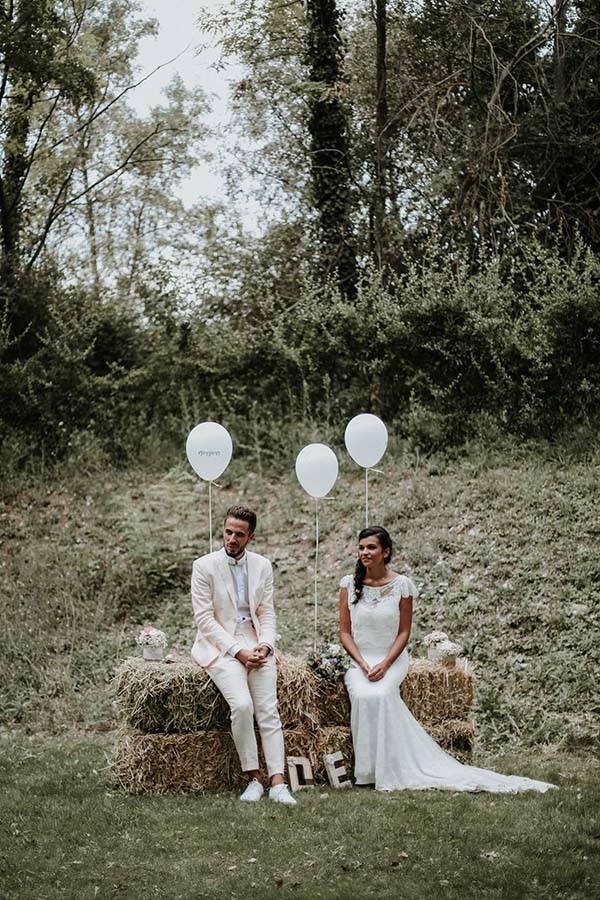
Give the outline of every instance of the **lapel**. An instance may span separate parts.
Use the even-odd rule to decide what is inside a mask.
[[[232,604],[234,611],[237,617],[237,601],[231,568],[227,560],[227,555],[223,547],[219,552],[218,559],[218,568],[221,579],[227,590],[227,594]]]
[[[247,551],[247,564],[248,586],[248,596],[251,613],[254,615],[256,603],[255,588],[258,580],[259,560],[259,556],[251,551]]]

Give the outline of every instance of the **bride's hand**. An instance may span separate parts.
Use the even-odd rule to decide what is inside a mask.
[[[388,667],[383,661],[376,664],[369,669],[367,673],[367,678],[371,681],[377,681],[383,678],[388,668]]]

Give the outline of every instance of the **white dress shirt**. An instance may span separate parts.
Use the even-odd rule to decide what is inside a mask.
[[[245,552],[240,558],[228,557],[227,561],[230,567],[236,594],[238,618],[238,626],[246,621],[250,620],[251,616],[248,594],[247,556]],[[235,657],[238,652],[245,648],[239,643],[234,643],[227,651],[228,654]],[[266,646],[271,653],[273,648],[266,643],[260,646]]]

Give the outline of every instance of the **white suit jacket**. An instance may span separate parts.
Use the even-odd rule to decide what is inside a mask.
[[[206,667],[225,654],[236,642],[233,636],[236,627],[238,614],[236,593],[232,573],[225,550],[221,549],[194,560],[191,585],[192,602],[197,632],[191,655],[201,666]],[[276,622],[273,601],[273,579],[271,562],[265,557],[247,550],[248,595],[251,617],[259,643],[267,643],[274,649],[276,637]]]

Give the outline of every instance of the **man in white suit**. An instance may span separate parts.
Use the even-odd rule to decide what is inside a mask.
[[[246,801],[259,801],[263,794],[254,724],[256,718],[270,782],[269,798],[276,802],[292,805],[296,803],[284,780],[284,741],[277,703],[276,685],[277,677],[274,653],[276,634],[276,622],[273,601],[273,579],[271,563],[267,558],[246,549],[255,536],[256,514],[245,506],[233,506],[226,513],[223,531],[223,548],[193,561],[192,601],[197,630],[191,656],[206,670],[230,706],[232,735],[248,785],[239,799]]]

